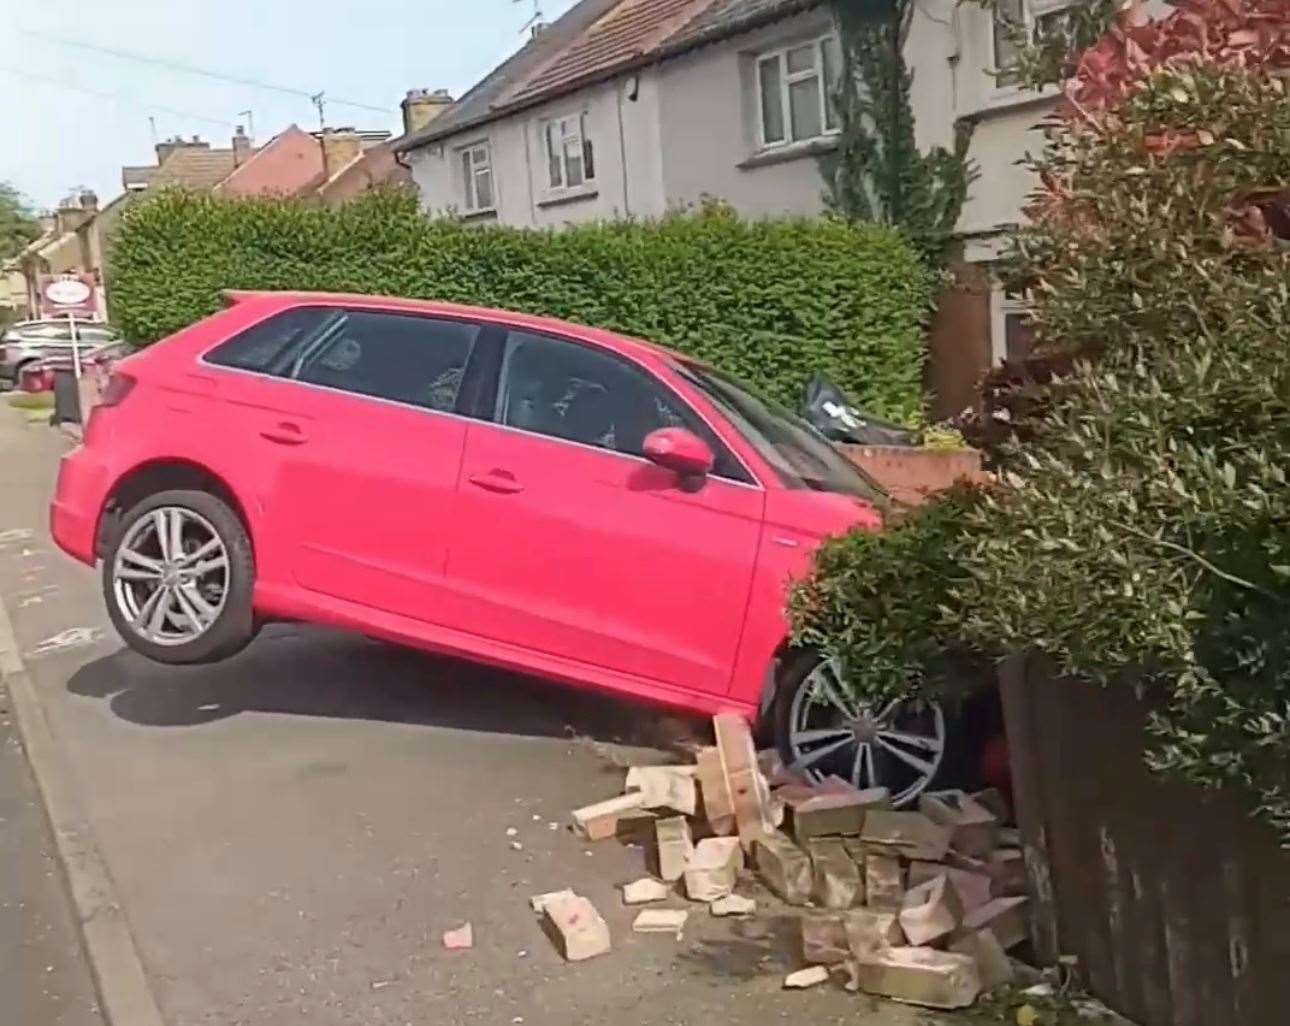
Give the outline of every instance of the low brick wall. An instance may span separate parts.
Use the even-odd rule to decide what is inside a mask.
[[[948,488],[959,480],[984,481],[988,476],[981,466],[981,454],[974,449],[946,450],[888,446],[843,445],[842,449],[849,458],[883,486],[897,502],[910,506],[920,505],[933,495]]]

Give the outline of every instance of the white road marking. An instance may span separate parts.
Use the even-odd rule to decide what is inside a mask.
[[[71,627],[45,639],[29,652],[28,656],[34,658],[69,649],[91,645],[103,637],[103,630],[95,627]]]

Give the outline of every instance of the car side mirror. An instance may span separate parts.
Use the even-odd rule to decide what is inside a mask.
[[[685,478],[704,477],[713,469],[715,460],[712,451],[706,443],[691,431],[678,427],[665,427],[653,431],[644,438],[643,454],[648,460]]]

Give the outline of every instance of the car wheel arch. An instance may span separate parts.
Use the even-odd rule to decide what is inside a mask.
[[[123,514],[143,499],[160,491],[187,489],[207,492],[226,502],[240,520],[250,540],[253,554],[256,547],[255,528],[244,503],[223,477],[197,461],[181,458],[158,458],[141,463],[122,473],[109,490],[99,517],[96,533],[96,553],[101,557],[106,551],[111,534]]]

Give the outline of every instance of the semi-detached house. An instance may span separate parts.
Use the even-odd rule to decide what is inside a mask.
[[[747,216],[813,215],[824,209],[818,156],[836,146],[837,128],[827,96],[840,64],[837,34],[827,5],[819,0],[582,0],[427,125],[396,141],[428,210],[482,222],[539,228],[620,216],[651,217],[715,196]],[[1054,98],[1023,90],[1006,73],[1014,36],[989,9],[952,0],[916,0],[906,57],[914,72],[913,99],[919,146],[952,145],[956,128],[964,120],[973,126],[971,154],[982,170],[960,218],[964,265],[932,332],[931,388],[944,415],[971,403],[974,383],[990,364],[1025,347],[1024,309],[995,285],[989,273],[1007,228],[1018,222],[1032,182],[1020,160],[1042,143],[1033,129],[1051,109]],[[1069,0],[1000,0],[999,9],[1037,29],[1069,5]]]

